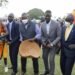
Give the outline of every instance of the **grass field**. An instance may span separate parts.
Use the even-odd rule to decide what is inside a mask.
[[[63,75],[61,74],[60,65],[60,56],[58,55],[56,55],[55,62],[56,65],[55,70],[55,75]],[[33,75],[34,73],[33,72],[33,68],[31,59],[30,58],[26,61],[28,62],[27,65],[27,71],[26,75]],[[2,58],[0,65],[1,63],[0,68],[0,75],[11,75],[11,70],[8,71],[8,73],[5,73],[4,70],[4,65],[3,60]],[[39,58],[39,68],[40,74],[43,73],[44,69],[44,66],[42,58],[43,57]],[[18,62],[18,74],[16,75],[20,75],[21,69],[20,57],[19,55]],[[75,75],[75,66],[73,69],[72,75]],[[11,66],[9,58],[8,59],[8,66]]]

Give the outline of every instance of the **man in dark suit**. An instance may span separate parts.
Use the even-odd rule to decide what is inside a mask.
[[[9,13],[8,20],[9,21],[7,25],[8,34],[7,39],[9,42],[9,50],[10,60],[12,65],[13,73],[12,71],[11,75],[16,75],[17,71],[17,60],[18,50],[20,42],[19,39],[20,38],[19,35],[20,37],[19,30],[19,26],[14,20],[14,15],[11,13],[10,15]]]
[[[48,9],[45,13],[45,22],[42,23],[41,28],[41,34],[42,42],[43,48],[42,46],[43,50],[43,57],[45,68],[45,73],[41,75],[48,75],[46,74],[54,75],[55,65],[55,60],[54,62],[55,58],[56,50],[56,46],[60,39],[60,36],[61,32],[60,34],[61,30],[60,26],[58,22],[51,19],[51,11],[49,10]],[[49,58],[49,64],[48,61],[48,56]],[[49,67],[50,64],[50,69]]]
[[[68,14],[68,15],[65,20],[66,21],[66,25],[68,26],[64,26],[62,29],[61,38],[61,57],[60,62],[61,70],[63,75],[71,75],[72,69],[74,64],[75,58],[75,25],[73,23],[74,19],[72,14]]]

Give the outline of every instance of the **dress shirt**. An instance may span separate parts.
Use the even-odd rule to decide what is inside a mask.
[[[41,39],[41,26],[40,28],[38,24],[36,24],[35,29],[36,34],[34,38],[37,39]],[[22,35],[20,32],[20,41],[22,41],[23,40]],[[25,25],[26,30],[28,27],[28,25]]]
[[[47,25],[46,23],[47,34],[49,34],[50,28],[51,20]]]
[[[65,40],[66,42],[68,38],[73,27],[73,25],[68,25],[65,32]]]
[[[12,26],[12,22],[10,23],[9,24],[9,36],[10,40],[12,40],[11,33]]]
[[[35,38],[37,39],[41,39],[41,28],[37,23],[35,29],[36,34]]]

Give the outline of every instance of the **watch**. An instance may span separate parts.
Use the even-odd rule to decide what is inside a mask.
[[[52,42],[50,45],[53,47],[53,46]]]

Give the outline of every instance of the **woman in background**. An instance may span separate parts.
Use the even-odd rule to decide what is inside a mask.
[[[5,72],[8,72],[7,61],[8,48],[8,46],[5,38],[7,34],[7,32],[3,23],[1,21],[0,24],[0,59],[1,59],[3,55],[4,61],[5,69],[4,67]]]

